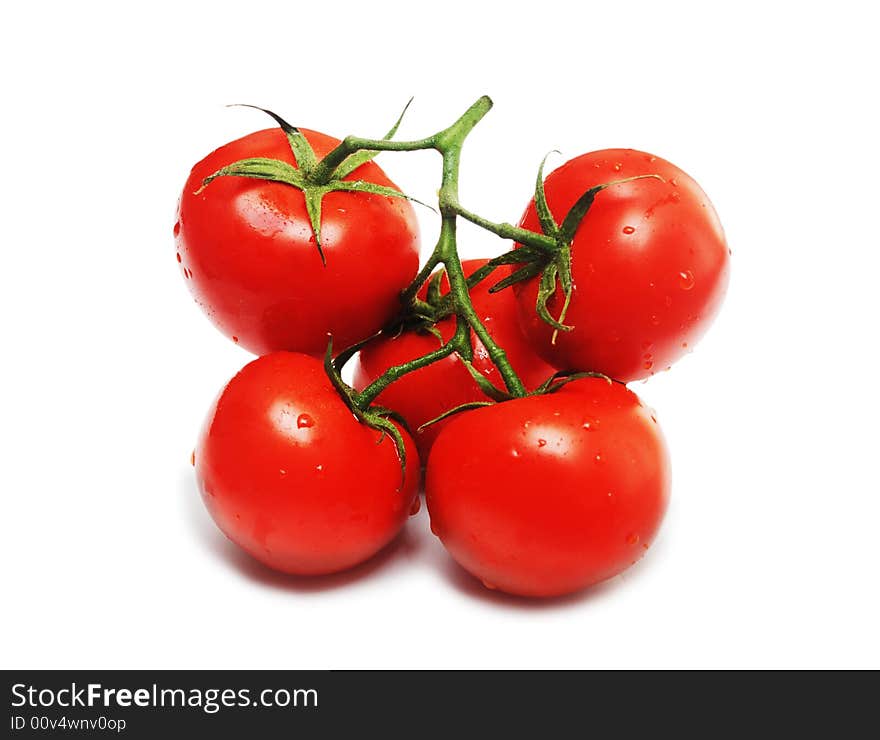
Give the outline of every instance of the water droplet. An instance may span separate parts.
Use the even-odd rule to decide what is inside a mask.
[[[538,445],[538,447],[542,447],[546,446],[547,442],[546,440],[542,439],[538,439],[537,443]]]
[[[651,321],[652,325],[656,326],[660,325],[661,322],[659,317],[655,314],[651,316]]]
[[[513,449],[511,453],[513,457],[519,457],[519,452],[517,451],[519,450]]]
[[[279,473],[281,476],[285,476],[287,473],[286,469],[279,469]]]
[[[174,237],[178,236],[180,232],[180,222],[178,221],[174,223],[173,232]]]
[[[309,415],[304,413],[297,416],[297,428],[309,428],[314,426],[314,419]]]
[[[626,540],[627,544],[632,545],[638,544],[640,538],[638,534],[632,533],[627,536]]]
[[[594,419],[592,420],[588,420],[583,423],[582,428],[588,431],[594,431],[598,430],[599,426],[599,421]]]
[[[488,581],[482,579],[482,583],[487,589],[492,590],[497,590],[497,586]]]
[[[180,254],[179,251],[176,255],[176,258],[178,262],[179,263],[183,262]]]
[[[193,450],[191,454],[191,456],[190,461],[192,466],[195,466],[195,451]]]
[[[682,346],[683,349],[687,349],[688,348],[688,344],[687,342],[683,342],[681,346]]]
[[[643,357],[644,360],[651,360],[653,359],[653,355],[650,353],[646,353]]]
[[[650,371],[653,367],[653,361],[648,360],[643,363],[644,370],[645,369]]]
[[[320,464],[315,467],[316,472],[320,472],[319,473],[323,471],[323,466],[324,465]]]
[[[649,544],[648,543],[644,543],[643,542],[642,547],[644,550],[648,550],[649,546]]]
[[[678,185],[676,178],[671,178],[669,181],[669,182],[673,187],[677,187]]]
[[[415,516],[420,511],[421,505],[420,497],[416,496],[414,499],[409,512],[410,516]]]
[[[620,172],[622,168],[622,164],[620,163],[615,163],[613,167],[614,171],[616,172]]]
[[[654,162],[658,159],[657,158],[656,156],[652,156],[649,158],[649,162],[653,163]]]
[[[695,279],[693,274],[690,270],[686,270],[679,273],[679,283],[680,287],[684,290],[689,290],[694,287]]]
[[[612,491],[608,491],[607,493],[607,497],[612,498],[613,498],[614,495]]]
[[[632,234],[635,232],[635,228],[631,226],[624,226],[622,230],[624,234]]]
[[[525,421],[523,427],[524,429],[528,429],[530,427],[531,423],[531,421],[527,421],[529,420]]]
[[[236,336],[232,336],[232,341],[237,344],[239,342],[239,338]]]
[[[595,460],[598,462],[601,462],[602,459],[600,454],[598,454],[595,456]]]

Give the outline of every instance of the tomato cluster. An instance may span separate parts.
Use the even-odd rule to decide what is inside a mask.
[[[293,127],[273,114],[281,127],[252,134],[216,150],[194,167],[181,197],[175,231],[178,263],[195,298],[221,332],[258,356],[226,385],[208,414],[193,456],[198,484],[208,510],[225,536],[273,569],[294,574],[329,574],[364,562],[391,541],[418,507],[422,479],[432,529],[455,560],[489,587],[519,595],[543,597],[571,593],[618,574],[645,553],[657,534],[670,494],[669,458],[657,419],[625,384],[668,367],[697,342],[721,304],[728,278],[729,254],[717,215],[696,182],[669,162],[635,150],[594,151],[567,162],[539,183],[518,227],[491,223],[461,208],[450,196],[458,170],[444,166],[444,230],[428,264],[419,272],[419,237],[412,205],[371,159],[392,139],[343,141]],[[449,210],[515,242],[512,250],[496,258],[459,262]],[[454,125],[433,138],[398,145],[398,149],[434,148],[457,161],[461,142],[474,123],[465,116],[460,137]],[[354,385],[342,381],[341,367],[355,356]]]

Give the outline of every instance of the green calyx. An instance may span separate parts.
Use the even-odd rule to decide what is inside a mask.
[[[324,358],[324,369],[334,388],[359,422],[381,433],[376,445],[382,444],[387,436],[393,441],[401,469],[401,490],[406,478],[407,456],[405,442],[400,430],[393,422],[397,421],[409,434],[409,428],[405,419],[395,411],[378,405],[362,404],[356,391],[342,380],[341,369],[352,356],[373,337],[346,349],[334,361],[333,354],[333,341],[330,337]]]
[[[572,242],[579,227],[599,193],[609,187],[645,178],[662,179],[657,174],[641,175],[600,184],[586,191],[568,211],[561,223],[557,223],[549,208],[544,187],[544,170],[547,154],[539,166],[536,181],[534,200],[536,212],[543,236],[551,238],[551,246],[538,242],[522,242],[514,249],[490,261],[489,266],[514,265],[518,266],[509,276],[491,287],[490,292],[494,293],[540,275],[536,304],[536,311],[543,321],[555,329],[551,340],[554,344],[559,331],[571,331],[574,327],[564,323],[571,299],[573,288],[571,268],[572,254]],[[563,306],[555,318],[548,309],[548,302],[560,289],[563,294]]]
[[[323,160],[319,160],[307,139],[298,129],[273,112],[256,106],[244,105],[262,111],[274,119],[286,135],[296,166],[282,160],[258,157],[243,159],[221,168],[204,179],[196,194],[200,193],[217,178],[230,176],[251,178],[282,183],[302,191],[316,246],[323,264],[327,265],[321,237],[322,201],[327,193],[336,191],[372,194],[421,202],[393,188],[362,180],[344,180],[360,167],[377,156],[378,151],[359,150],[340,158],[338,154],[339,147],[328,154]],[[396,132],[410,103],[411,99],[392,127],[381,141],[390,141]]]

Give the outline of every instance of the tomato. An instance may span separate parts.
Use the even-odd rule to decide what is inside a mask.
[[[376,399],[376,403],[394,409],[406,419],[415,436],[421,459],[426,460],[430,448],[446,421],[438,422],[419,433],[415,431],[420,425],[461,404],[488,400],[456,354],[405,376],[385,389]],[[519,327],[513,294],[506,290],[493,294],[488,293],[489,287],[506,275],[510,268],[498,269],[471,291],[471,300],[478,315],[494,339],[505,351],[512,365],[528,388],[534,389],[556,371],[530,348]],[[437,337],[427,332],[408,331],[398,336],[381,336],[361,350],[354,370],[354,385],[360,391],[390,367],[415,359],[437,349],[440,343]],[[503,381],[483,345],[471,332],[474,351],[473,366],[501,390],[505,388]],[[437,323],[436,328],[446,342],[454,335],[455,317],[449,317]],[[477,259],[463,262],[464,273],[469,276],[489,260]],[[442,290],[449,291],[448,281],[444,274]]]
[[[380,330],[400,309],[398,295],[413,279],[418,268],[419,241],[415,213],[406,199],[365,193],[331,191],[322,200],[321,240],[327,266],[322,263],[301,191],[287,184],[234,176],[219,177],[199,192],[204,178],[242,158],[264,157],[296,164],[287,139],[281,128],[256,132],[217,149],[194,167],[183,190],[175,226],[177,257],[192,294],[219,330],[255,354],[287,349],[321,356],[332,332],[335,347],[344,348]],[[367,162],[343,179],[365,181],[397,189],[375,163]],[[319,158],[339,143],[335,138],[302,129]]]
[[[643,555],[655,537],[667,506],[670,482],[669,462],[664,440],[652,412],[625,385],[591,378],[574,381],[552,394],[522,398],[471,411],[452,419],[436,440],[427,465],[426,498],[432,529],[456,561],[490,588],[518,595],[545,597],[571,593],[618,574]]]
[[[359,423],[330,383],[319,360],[299,353],[277,352],[251,361],[229,382],[208,414],[195,453],[196,476],[203,500],[215,522],[228,538],[272,569],[295,574],[325,574],[352,567],[376,553],[397,535],[416,501],[419,473],[418,456],[411,438],[403,431],[408,461],[405,482],[393,439]]]
[[[600,184],[639,175],[657,174],[664,180],[644,179],[612,186],[599,193],[577,230],[572,245],[573,294],[564,322],[575,329],[559,333],[553,342],[554,329],[535,314],[539,276],[514,287],[523,326],[537,352],[557,368],[599,371],[624,382],[647,377],[673,364],[697,342],[712,321],[725,295],[729,271],[729,252],[719,220],[706,195],[692,178],[667,161],[636,150],[614,149],[583,154],[552,172],[545,180],[546,199],[558,225],[583,192]],[[541,231],[533,199],[520,222],[528,230]],[[558,318],[564,303],[561,289],[547,303],[551,315]]]

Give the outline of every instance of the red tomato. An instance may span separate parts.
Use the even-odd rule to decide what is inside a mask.
[[[519,595],[545,597],[571,593],[618,574],[642,556],[655,537],[667,505],[670,482],[669,462],[664,440],[651,411],[644,407],[636,395],[620,384],[592,378],[574,381],[554,394],[522,398],[471,411],[453,419],[436,440],[427,465],[426,496],[432,528],[456,561],[488,587]]]
[[[394,409],[406,419],[414,433],[421,459],[426,460],[430,448],[446,421],[432,425],[420,433],[414,432],[419,426],[452,408],[468,402],[488,400],[457,356],[454,355],[405,376],[385,389],[375,403]],[[556,371],[535,354],[522,334],[517,320],[514,296],[507,290],[489,295],[488,288],[507,274],[508,267],[498,269],[471,291],[471,299],[477,313],[492,336],[505,351],[512,365],[528,388],[533,390]],[[388,367],[412,360],[437,349],[440,341],[430,333],[406,332],[396,337],[380,337],[361,350],[354,372],[354,385],[360,391],[383,373]],[[500,389],[505,389],[503,380],[484,347],[472,332],[475,368]],[[445,340],[449,340],[455,332],[455,317],[447,317],[435,326]],[[464,274],[469,275],[489,261],[484,259],[463,261]],[[450,288],[444,275],[443,291]]]
[[[236,544],[271,568],[293,574],[324,574],[346,569],[369,558],[392,540],[401,529],[416,500],[419,476],[418,454],[410,437],[403,431],[408,460],[406,479],[403,483],[397,451],[389,435],[378,445],[381,433],[359,423],[331,385],[319,360],[302,354],[279,352],[251,361],[228,383],[208,415],[195,452],[196,475],[205,505],[221,530]]]
[[[559,332],[553,344],[553,328],[540,319],[535,311],[539,277],[515,286],[523,326],[535,349],[557,368],[599,371],[624,382],[643,378],[668,367],[695,345],[711,323],[725,295],[729,271],[729,252],[719,220],[706,195],[692,178],[667,161],[636,150],[614,149],[585,154],[564,164],[545,179],[547,202],[558,224],[585,190],[610,181],[646,174],[658,174],[665,180],[645,179],[612,186],[599,193],[576,233],[572,245],[573,296],[564,323],[574,327],[571,332]],[[524,214],[521,225],[531,231],[541,231],[533,200]],[[558,317],[564,302],[559,289],[547,304],[551,315]]]
[[[245,177],[219,177],[197,194],[203,180],[220,168],[247,157],[266,157],[296,164],[284,132],[279,128],[256,132],[219,148],[194,167],[182,193],[176,226],[177,257],[195,299],[222,332],[257,355],[285,349],[321,356],[326,349],[328,332],[333,334],[335,347],[342,349],[376,332],[400,310],[399,293],[407,287],[417,272],[419,243],[416,219],[411,205],[405,199],[363,193],[329,192],[323,199],[321,237],[327,264],[323,265],[315,243],[302,192],[290,185]],[[354,170],[345,180],[361,180],[396,188],[377,165],[371,161]],[[301,130],[320,158],[339,142],[319,133]]]

